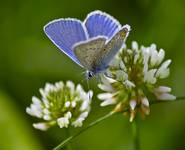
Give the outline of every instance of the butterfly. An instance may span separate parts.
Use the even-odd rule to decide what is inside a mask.
[[[83,22],[77,19],[72,18],[68,18],[64,19],[63,18],[54,20],[50,22],[44,26],[44,32],[53,43],[64,53],[76,63],[87,70],[86,73],[86,77],[89,79],[95,75],[104,72],[108,68],[109,64],[114,57],[117,53],[122,47],[126,38],[128,35],[130,30],[130,26],[128,25],[121,26],[119,22],[111,16],[106,13],[97,10],[92,12],[88,14],[86,18]]]

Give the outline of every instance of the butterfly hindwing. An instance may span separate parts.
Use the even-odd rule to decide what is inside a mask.
[[[76,56],[82,65],[88,70],[92,70],[94,66],[94,64],[97,58],[97,54],[98,55],[100,50],[105,46],[105,43],[107,39],[104,37],[98,37],[93,39],[92,39],[88,41],[79,43],[80,44],[75,45],[73,49]]]
[[[119,31],[121,27],[120,23],[115,19],[109,15],[100,11],[93,11],[95,12],[91,12],[87,17],[84,22],[88,32],[90,38],[98,36],[106,36],[107,38],[111,38],[113,36],[115,32]]]
[[[53,43],[62,51],[74,61],[78,64],[82,66],[74,54],[74,53],[72,50],[72,46],[77,43],[83,41],[87,40],[87,35],[86,31],[83,26],[83,25],[80,20],[74,19],[57,19],[59,20],[55,20],[47,24],[44,28],[44,30],[46,34]]]
[[[128,26],[126,27],[122,27],[122,29],[113,36],[106,44],[101,50],[99,53],[98,58],[96,60],[95,65],[97,66],[98,70],[105,70],[108,66],[111,61],[117,53],[122,47],[124,43],[124,41],[127,36],[129,31],[129,27]]]

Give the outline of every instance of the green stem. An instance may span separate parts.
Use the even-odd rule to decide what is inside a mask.
[[[71,136],[69,136],[66,140],[62,141],[59,145],[54,148],[53,150],[59,150],[74,139],[75,138],[80,135],[80,134],[84,132],[88,129],[94,126],[104,120],[110,117],[117,112],[112,112],[110,113],[109,113],[104,116],[99,118],[93,122],[88,125],[84,128],[75,134]],[[149,104],[151,105],[160,103],[173,102],[183,100],[185,100],[185,96],[181,96],[183,97],[177,97],[176,100],[172,101],[164,101],[166,100],[162,101],[154,101]],[[129,111],[129,108],[124,109],[122,112],[119,113],[123,113]],[[138,148],[137,150],[139,150]]]
[[[70,142],[68,142],[70,143],[66,145],[67,150],[72,150],[72,146]],[[70,133],[69,128],[66,128],[66,134],[68,138],[70,135]]]
[[[68,143],[70,142],[76,137],[88,129],[94,126],[104,120],[110,117],[115,113],[113,112],[106,114],[105,116],[101,117],[93,122],[91,123],[87,126],[75,134],[69,137],[58,145],[58,146],[53,149],[54,150],[59,150],[63,147]]]
[[[134,142],[134,149],[136,150],[140,150],[140,146],[139,137],[139,129],[137,124],[136,119],[132,122],[132,131]]]

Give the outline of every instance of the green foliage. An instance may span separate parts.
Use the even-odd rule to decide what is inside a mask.
[[[0,149],[3,150],[42,150],[42,147],[40,143],[39,145],[38,137],[36,137],[36,134],[34,134],[29,123],[27,119],[25,119],[25,114],[22,114],[22,113],[16,106],[11,98],[7,95],[1,91],[0,92],[0,136],[1,134],[0,143]]]

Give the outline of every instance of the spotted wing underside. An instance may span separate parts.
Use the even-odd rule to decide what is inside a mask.
[[[97,37],[85,42],[81,42],[75,45],[73,48],[74,53],[78,59],[81,64],[88,70],[93,70],[94,66],[95,68],[95,63],[98,56],[101,50],[105,45],[107,38],[105,37]]]
[[[95,66],[99,67],[98,68],[98,70],[105,70],[114,57],[122,47],[124,43],[124,41],[127,36],[129,31],[127,27],[122,27],[122,29],[113,36],[99,52],[97,59],[96,57]]]

